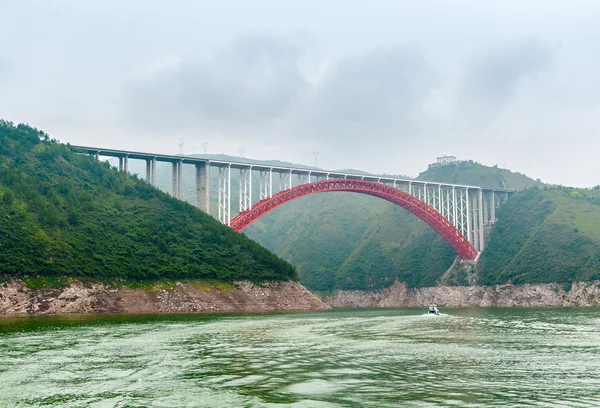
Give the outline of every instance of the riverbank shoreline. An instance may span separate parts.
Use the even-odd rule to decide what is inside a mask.
[[[246,281],[234,282],[230,284],[218,284],[200,281],[173,282],[168,284],[161,282],[148,283],[141,287],[74,281],[61,287],[45,286],[31,289],[23,280],[13,280],[0,283],[0,315],[69,314],[110,313],[184,313],[207,312],[211,313],[232,312],[263,312],[327,310],[331,308],[296,281],[254,283]]]
[[[555,283],[514,285],[510,284],[490,286],[447,286],[416,288],[408,288],[406,283],[397,281],[386,289],[366,291],[356,290],[339,290],[320,298],[333,308],[356,307],[425,307],[431,304],[446,307],[594,307],[600,306],[600,281],[586,282],[575,282],[569,285]]]

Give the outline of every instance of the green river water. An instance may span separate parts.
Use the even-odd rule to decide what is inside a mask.
[[[588,308],[536,309],[512,308],[463,308],[441,310],[447,314],[439,317],[423,316],[424,309],[352,309],[304,313],[230,315],[119,315],[0,317],[0,407],[443,407],[516,406],[555,407],[600,407],[600,310]]]

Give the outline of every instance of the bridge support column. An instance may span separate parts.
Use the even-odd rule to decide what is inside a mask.
[[[209,161],[204,163],[198,163],[195,165],[196,171],[196,206],[201,210],[207,213],[211,212],[210,211],[210,165]]]
[[[181,200],[182,200],[183,177],[183,160],[181,160],[178,164],[178,169],[177,167],[178,172],[177,179],[178,180],[177,187],[177,198]]]
[[[298,185],[301,185],[310,183],[310,178],[309,180],[310,175],[308,174],[303,174],[299,173],[298,176]]]
[[[260,181],[259,196],[259,200],[263,200],[267,198],[272,198],[272,169],[267,170],[260,170]]]
[[[128,173],[128,155],[125,155],[124,158],[124,172],[127,173]]]
[[[467,235],[466,235],[468,239],[472,244],[474,241],[472,234],[472,208],[471,210],[472,204],[470,198],[469,200],[469,195],[470,193],[468,189],[465,189],[466,205],[466,209],[465,207],[466,213]]]
[[[290,189],[291,187],[291,172],[281,172],[283,173],[279,173],[280,177],[279,192]]]
[[[174,161],[173,163],[172,161],[172,196],[177,198],[178,186],[178,162]]]
[[[490,198],[490,192],[484,192],[483,195],[483,208],[482,206],[483,212],[483,225],[488,225],[491,223],[490,216],[489,208]]]
[[[119,171],[122,172],[123,170],[123,157],[119,156],[118,158],[119,162]]]
[[[469,191],[469,210],[470,236],[470,240],[474,247],[479,251],[479,236],[478,219],[479,221],[478,212],[478,196],[477,191]]]
[[[456,195],[456,191],[455,187],[452,187],[452,195],[453,211],[452,209],[453,215],[453,223],[457,229],[462,230],[459,228],[458,217],[457,219],[458,212],[458,208],[459,206]]]
[[[242,212],[251,209],[251,192],[252,186],[251,182],[252,174],[252,168],[251,167],[247,168],[240,168],[239,200],[239,211]]]
[[[223,166],[219,168],[219,172],[218,183],[219,187],[218,194],[218,213],[219,221],[226,225],[230,226],[230,192],[231,194],[230,185],[231,178],[230,176],[231,170],[230,166]]]
[[[146,176],[145,181],[150,184],[151,182],[152,172],[151,167],[152,169],[152,160],[150,159],[146,159]]]
[[[484,226],[483,201],[484,203],[483,196],[483,192],[480,188],[478,196],[478,200],[478,222],[479,242],[479,246],[478,251],[481,252],[484,250]]]
[[[493,190],[491,193],[490,214],[491,222],[492,224],[496,222],[496,218],[495,211],[496,207],[495,198],[495,193]]]
[[[151,161],[152,166],[151,173],[151,182],[152,186],[156,187],[156,171],[157,161],[155,156]]]

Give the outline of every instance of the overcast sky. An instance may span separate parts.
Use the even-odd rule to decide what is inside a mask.
[[[319,152],[318,165],[328,169],[354,168],[377,173],[416,175],[439,155],[449,154],[491,165],[497,164],[550,183],[588,187],[600,184],[600,23],[600,0],[497,0],[422,0],[418,1],[380,0],[217,0],[213,1],[143,0],[0,0],[0,118],[32,124],[66,143],[176,154],[180,137],[184,139],[183,153],[201,153],[203,143],[208,141],[208,152],[238,155],[242,147],[246,157],[313,164],[313,152]]]

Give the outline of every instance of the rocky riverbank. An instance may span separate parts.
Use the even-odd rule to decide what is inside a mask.
[[[216,312],[252,312],[314,310],[323,310],[331,308],[297,282],[266,282],[259,285],[248,282],[236,282],[232,284],[212,284],[204,282],[196,282],[164,284],[159,282],[135,288],[122,285],[108,285],[97,283],[74,282],[63,287],[46,287],[31,289],[22,280],[0,283],[0,314],[53,314],[119,312],[136,313]]]
[[[323,301],[333,307],[425,307],[432,303],[446,307],[521,307],[600,306],[600,281],[574,283],[569,286],[554,283],[546,284],[505,285],[489,286],[445,286],[421,288],[407,288],[406,283],[396,282],[391,286],[383,290],[365,291],[337,291],[328,296],[323,297]]]

